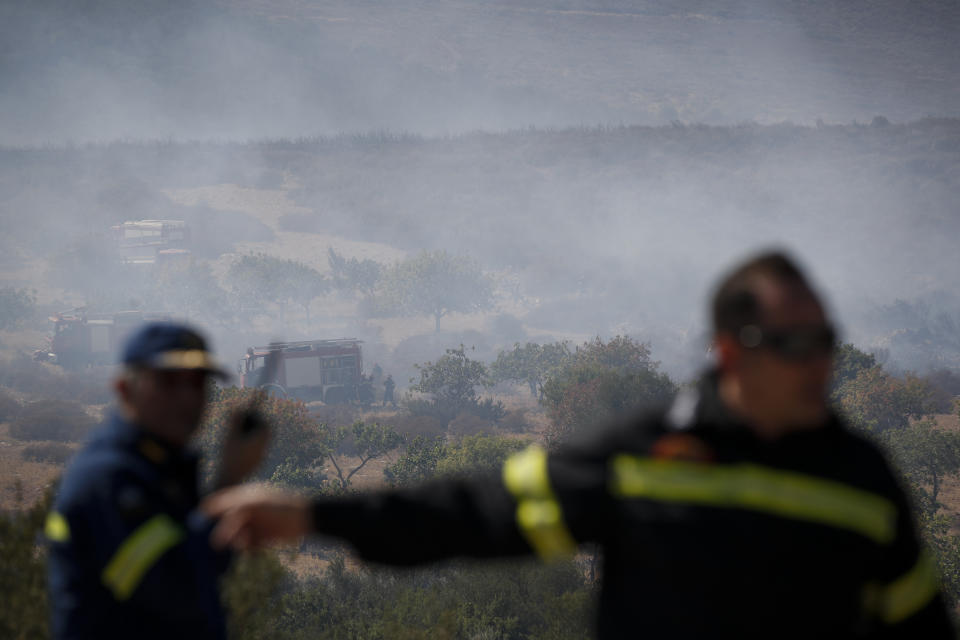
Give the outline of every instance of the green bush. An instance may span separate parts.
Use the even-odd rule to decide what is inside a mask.
[[[45,640],[49,638],[46,584],[46,555],[44,547],[37,542],[41,539],[46,514],[52,501],[53,489],[49,490],[44,498],[28,509],[23,507],[19,484],[17,488],[17,507],[8,513],[0,512],[0,574],[0,634],[0,638],[20,640]]]
[[[521,409],[507,410],[503,418],[499,421],[498,425],[503,431],[514,433],[524,433],[530,430],[531,426],[528,419],[527,413]]]
[[[256,473],[256,479],[269,480],[279,466],[285,464],[304,469],[311,468],[317,460],[328,454],[328,435],[326,427],[320,424],[311,416],[303,402],[281,398],[265,397],[259,406],[260,412],[272,430],[270,446],[265,459]],[[204,470],[208,480],[212,477],[216,462],[219,458],[219,450],[233,413],[250,406],[258,390],[233,387],[216,391],[208,407],[204,421],[196,437],[204,453]]]
[[[23,407],[15,420],[10,426],[9,432],[11,437],[21,440],[38,441],[76,442],[84,439],[98,422],[87,414],[82,405],[76,402],[60,400],[46,400],[33,402]]]
[[[67,372],[55,365],[37,362],[23,352],[0,362],[0,385],[18,391],[41,396],[58,397],[67,397],[86,404],[104,404],[110,402],[113,395],[106,377],[97,377],[86,371]]]
[[[572,561],[543,565],[525,559],[482,565],[461,562],[412,570],[374,569],[349,570],[343,557],[337,554],[322,575],[299,580],[285,570],[273,554],[242,557],[225,582],[225,601],[229,613],[230,637],[236,639],[270,638],[274,640],[344,640],[490,638],[582,639],[591,637],[595,586],[584,579],[582,568]]]
[[[495,430],[496,424],[490,421],[468,413],[461,413],[448,424],[447,431],[452,436],[467,436],[479,434],[490,434]]]

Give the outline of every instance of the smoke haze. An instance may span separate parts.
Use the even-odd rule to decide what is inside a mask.
[[[246,344],[275,337],[329,337],[340,331],[365,337],[377,358],[432,359],[445,346],[474,342],[487,356],[516,339],[570,339],[627,333],[652,342],[654,355],[674,375],[687,376],[703,361],[704,297],[719,271],[749,251],[772,245],[790,248],[808,265],[842,319],[847,337],[870,349],[886,349],[899,367],[960,366],[960,346],[947,341],[960,320],[957,202],[960,197],[960,7],[943,2],[607,2],[528,0],[524,2],[255,2],[43,2],[0,5],[0,199],[2,284],[35,287],[45,303],[124,307],[142,282],[95,257],[111,225],[144,218],[184,218],[194,230],[197,256],[220,283],[235,256],[252,250],[297,259],[325,272],[327,248],[386,263],[425,248],[472,256],[497,279],[499,307],[485,319],[450,318],[448,334],[403,344],[431,325],[363,319],[352,302],[329,298],[311,326],[288,321],[229,330],[202,301],[179,297],[179,304],[217,333],[224,359],[233,360]]]

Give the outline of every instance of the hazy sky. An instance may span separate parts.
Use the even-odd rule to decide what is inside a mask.
[[[148,2],[41,0],[0,3],[0,144],[14,145],[130,139],[237,140],[376,130],[438,134],[544,126],[689,122],[848,122],[883,115],[894,121],[960,114],[959,8],[947,2],[813,2],[720,0],[716,2],[490,1],[331,1],[169,0]]]

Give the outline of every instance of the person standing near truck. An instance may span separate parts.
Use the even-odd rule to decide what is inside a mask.
[[[394,397],[395,382],[394,381],[391,374],[388,374],[384,382],[384,387],[383,406],[386,407],[388,402],[394,407],[396,407],[396,403]]]

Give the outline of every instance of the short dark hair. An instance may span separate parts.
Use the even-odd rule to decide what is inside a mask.
[[[733,269],[721,280],[715,291],[712,301],[712,319],[714,332],[729,332],[736,333],[748,325],[761,323],[761,306],[756,293],[756,282],[759,277],[768,277],[780,282],[799,286],[814,294],[806,278],[794,261],[784,253],[779,251],[770,251],[756,255]]]

